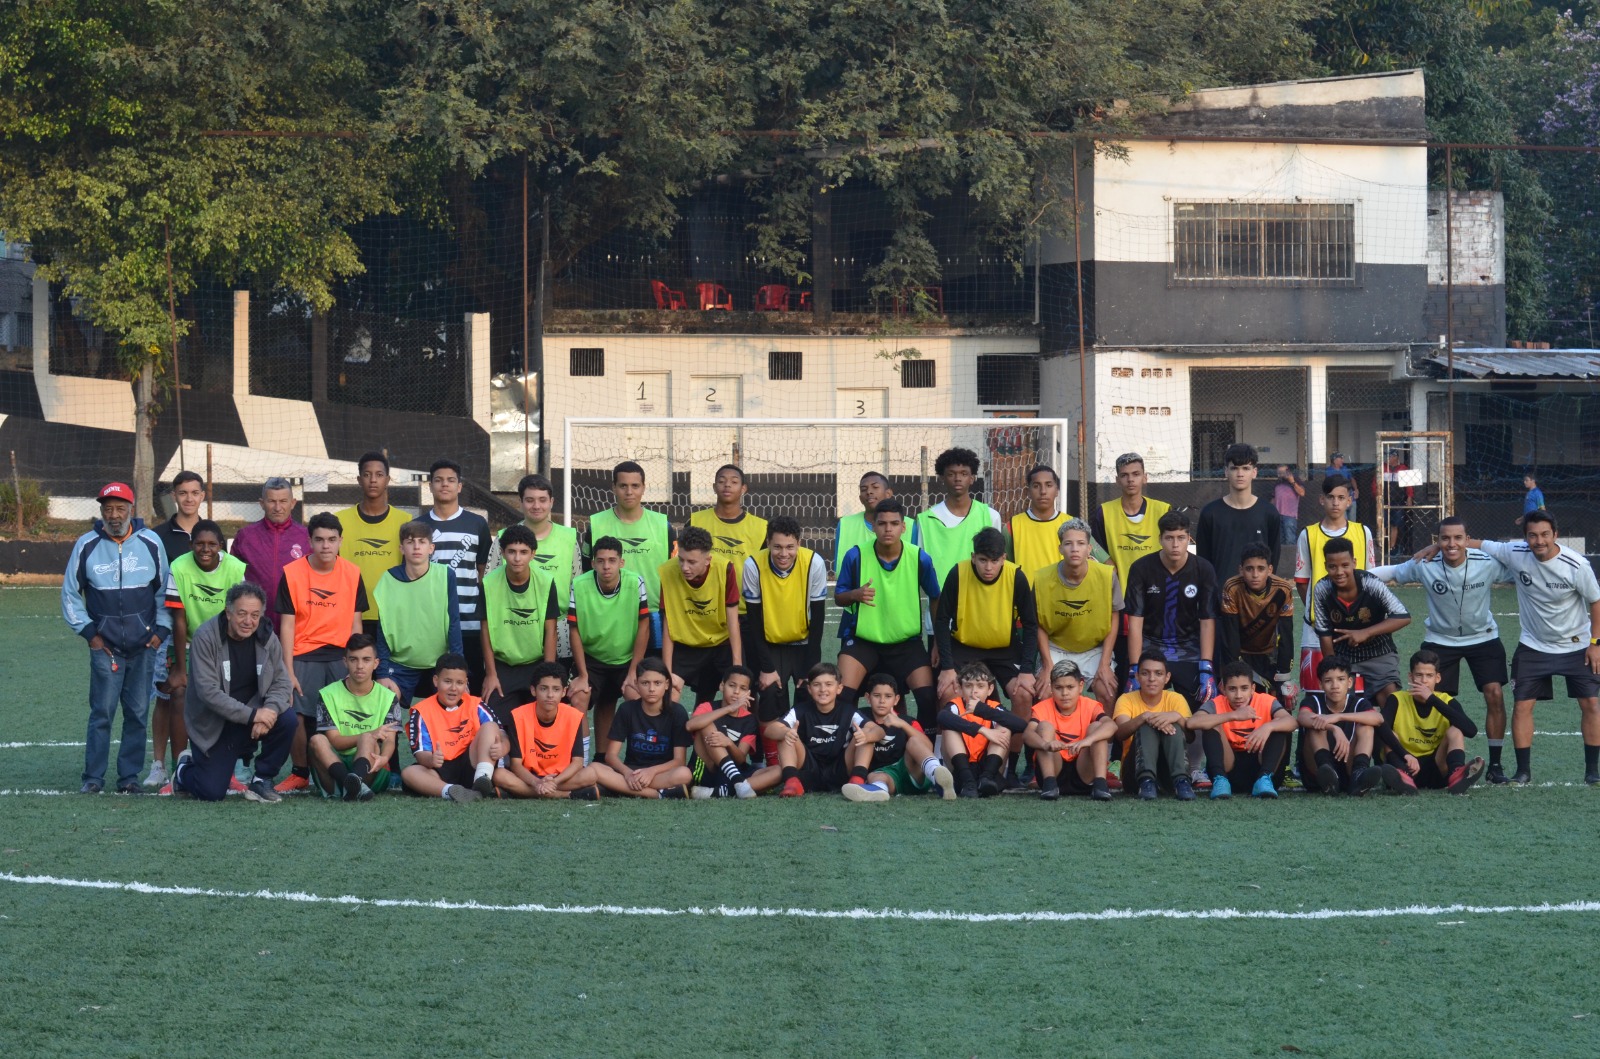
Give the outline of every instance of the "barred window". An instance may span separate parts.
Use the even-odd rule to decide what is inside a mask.
[[[1174,206],[1173,245],[1173,279],[1180,281],[1207,281],[1280,283],[1354,283],[1356,262],[1354,203],[1178,203]]]
[[[603,348],[591,348],[569,347],[569,375],[573,377],[603,377],[605,373],[605,352]]]

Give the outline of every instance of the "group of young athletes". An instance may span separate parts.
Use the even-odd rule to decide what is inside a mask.
[[[1333,475],[1321,482],[1322,519],[1298,533],[1293,582],[1275,575],[1284,533],[1274,504],[1253,494],[1257,453],[1239,444],[1226,453],[1228,490],[1197,518],[1146,495],[1143,458],[1130,453],[1116,460],[1118,494],[1085,521],[1058,512],[1058,474],[1042,465],[1027,474],[1028,506],[1008,519],[974,496],[980,458],[962,447],[945,450],[934,464],[944,499],[911,518],[882,473],[861,477],[861,509],[835,527],[833,575],[790,516],[767,520],[745,509],[745,475],[732,464],[715,473],[716,502],[677,528],[643,504],[645,470],[628,460],[612,471],[613,506],[590,517],[585,534],[553,522],[551,482],[532,474],[518,488],[527,519],[491,539],[486,522],[459,506],[460,467],[442,460],[429,471],[434,505],[415,519],[387,504],[388,460],[374,452],[360,461],[361,505],[308,519],[309,548],[263,589],[293,674],[294,707],[301,719],[290,774],[276,794],[307,788],[358,802],[398,782],[409,792],[466,803],[482,798],[710,798],[838,792],[856,802],[924,792],[950,799],[1014,792],[1108,800],[1125,786],[1139,797],[1274,796],[1288,782],[1330,794],[1465,790],[1477,781],[1529,782],[1533,705],[1560,675],[1582,708],[1587,783],[1600,783],[1600,590],[1587,560],[1560,547],[1548,512],[1526,515],[1523,542],[1474,541],[1455,517],[1439,524],[1436,544],[1401,565],[1378,567],[1367,528],[1346,518],[1353,485]],[[217,525],[200,519],[187,532],[191,550],[171,563],[174,674],[183,673],[185,632],[218,614],[225,591],[255,571],[228,554]],[[1489,601],[1492,583],[1516,584],[1521,620],[1513,669],[1515,775],[1502,770],[1507,662]],[[1427,639],[1402,670],[1392,635],[1412,619],[1387,582],[1420,582],[1428,588]],[[1465,741],[1478,731],[1457,697],[1463,660],[1485,700],[1490,760],[1466,760]],[[829,599],[839,610],[837,664],[820,661]],[[1303,609],[1299,686],[1293,678],[1296,603]]]

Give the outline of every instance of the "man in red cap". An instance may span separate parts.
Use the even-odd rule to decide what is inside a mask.
[[[137,777],[144,764],[149,693],[155,657],[171,633],[171,614],[164,604],[169,570],[163,542],[132,514],[135,494],[127,484],[113,481],[98,493],[102,517],[74,544],[62,583],[62,614],[68,624],[87,641],[91,653],[90,707],[81,793],[96,794],[104,790],[112,719],[119,702],[124,716],[118,758],[117,792],[130,795],[143,792]]]
[[[260,503],[265,516],[260,521],[243,526],[234,537],[231,553],[247,564],[245,579],[263,587],[267,595],[266,618],[275,634],[279,632],[280,616],[276,610],[276,587],[281,583],[283,566],[311,553],[308,529],[291,519],[294,503],[291,483],[283,477],[271,477],[263,484]]]

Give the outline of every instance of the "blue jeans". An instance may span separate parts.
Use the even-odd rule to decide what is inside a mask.
[[[1299,530],[1298,524],[1295,518],[1283,516],[1280,522],[1280,546],[1293,549],[1297,546]]]
[[[90,650],[90,709],[87,727],[83,781],[105,785],[112,722],[120,702],[123,718],[120,747],[117,760],[117,786],[136,782],[145,760],[147,738],[146,733],[155,651],[144,647],[128,655],[108,655],[105,651]]]

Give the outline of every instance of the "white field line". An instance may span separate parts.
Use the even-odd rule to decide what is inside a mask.
[[[717,905],[684,907],[523,903],[511,904],[405,898],[368,898],[350,895],[328,896],[296,891],[238,891],[103,880],[90,880],[0,872],[0,881],[29,885],[154,895],[388,908],[560,915],[591,915],[657,918],[791,919],[985,923],[1084,923],[1150,920],[1236,920],[1313,921],[1473,915],[1600,913],[1600,900],[1514,905],[1415,905],[1357,909],[1326,908],[1293,910],[1147,908],[1080,911],[978,912],[857,907],[846,909]]]

